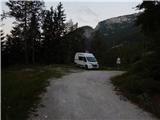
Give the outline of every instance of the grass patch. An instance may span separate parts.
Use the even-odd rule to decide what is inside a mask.
[[[127,71],[129,69],[127,67],[123,67],[123,66],[118,67],[114,66],[115,67],[110,67],[103,65],[101,66],[100,66],[99,70],[103,70],[116,71],[114,70],[123,71]]]
[[[2,114],[2,119],[5,120],[23,120],[27,119],[29,113],[32,112],[37,105],[40,99],[39,95],[43,92],[44,92],[46,87],[49,83],[48,79],[52,77],[56,77],[56,78],[60,77],[65,74],[65,73],[71,71],[69,70],[74,68],[72,66],[56,65],[49,65],[47,66],[43,65],[41,66],[16,66],[3,70],[2,71],[2,87]]]
[[[137,74],[126,73],[120,76],[115,77],[111,79],[112,83],[114,84],[116,89],[114,90],[120,90],[122,95],[123,95],[143,109],[152,113],[158,117],[160,118],[160,87],[160,82],[152,79],[152,78],[141,76],[143,75]]]

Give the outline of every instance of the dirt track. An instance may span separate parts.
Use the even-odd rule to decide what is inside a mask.
[[[110,82],[109,78],[123,73],[119,71],[82,71],[80,72],[72,73],[65,76],[59,79],[55,80],[51,80],[51,83],[47,90],[46,94],[43,96],[42,103],[45,106],[41,107],[39,106],[37,114],[39,115],[37,116],[33,116],[29,119],[32,120],[157,120],[150,114],[146,112],[145,112],[139,108],[128,101],[121,99],[121,97],[117,95],[112,84]]]

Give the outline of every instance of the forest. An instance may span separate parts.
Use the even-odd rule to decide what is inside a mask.
[[[73,50],[68,50],[70,44],[69,43],[70,41],[65,40],[66,35],[76,29],[78,24],[73,24],[72,20],[66,22],[66,16],[64,12],[62,3],[59,3],[55,9],[51,6],[50,10],[45,10],[44,7],[44,2],[40,1],[10,1],[5,4],[9,7],[10,11],[5,13],[2,15],[2,19],[4,19],[8,17],[14,17],[16,21],[14,22],[14,26],[11,31],[11,34],[9,35],[4,36],[3,31],[2,29],[1,33],[1,37],[2,61],[2,67],[6,67],[11,65],[20,64],[61,64],[65,63],[66,60],[68,55],[68,51],[72,51]],[[81,44],[78,45],[81,47]]]
[[[139,60],[135,61],[130,67],[128,70],[128,72],[121,76],[113,78],[112,82],[122,90],[126,97],[132,101],[133,102],[137,104],[144,109],[151,112],[157,116],[160,117],[160,100],[160,87],[159,89],[160,83],[160,35],[160,2],[158,1],[144,1],[143,3],[137,6],[138,9],[144,11],[137,17],[136,24],[136,25],[140,27],[141,31],[147,38],[145,42],[145,51],[142,52]]]
[[[2,68],[4,68],[18,64],[20,65],[49,64],[73,64],[74,56],[76,52],[83,52],[88,51],[95,54],[102,69],[104,67],[109,67],[113,68],[116,67],[115,61],[118,56],[121,57],[122,61],[121,68],[130,68],[132,64],[142,59],[142,57],[148,53],[154,51],[153,49],[157,48],[159,41],[156,39],[159,38],[157,31],[160,29],[151,27],[159,27],[159,18],[157,17],[159,14],[159,2],[156,1],[143,4],[150,4],[143,7],[139,5],[136,9],[142,9],[145,11],[137,15],[133,15],[123,16],[130,19],[128,23],[114,24],[112,26],[113,29],[109,30],[109,27],[102,22],[99,23],[99,29],[94,29],[88,26],[78,27],[78,23],[73,23],[73,20],[66,21],[66,15],[62,3],[59,3],[56,8],[51,7],[48,11],[45,8],[45,3],[42,1],[10,1],[6,3],[6,4],[10,10],[9,12],[4,12],[1,16],[1,20],[7,19],[9,17],[15,18],[14,25],[10,33],[11,34],[4,35],[3,28],[1,31],[1,36]],[[89,37],[86,37],[85,32],[87,31],[91,31]],[[112,30],[115,34],[110,34]],[[105,36],[106,33],[110,35]],[[156,18],[155,20],[152,18]],[[152,30],[156,30],[155,32]]]
[[[74,56],[76,52],[82,52],[89,51],[95,55],[100,65],[100,69],[105,68],[116,69],[115,61],[118,56],[122,59],[122,63],[119,70],[129,71],[127,73],[119,77],[113,78],[112,82],[128,95],[127,97],[140,104],[145,100],[148,101],[141,105],[146,109],[159,116],[160,114],[160,108],[159,103],[155,102],[154,99],[156,97],[160,98],[160,27],[160,1],[144,1],[140,4],[136,6],[136,9],[141,12],[135,15],[131,15],[127,16],[129,19],[134,20],[126,24],[115,24],[112,27],[115,34],[110,33],[108,26],[104,26],[104,22],[100,22],[100,27],[97,31],[87,26],[79,27],[77,22],[72,20],[66,21],[66,14],[61,2],[54,8],[52,7],[48,10],[45,9],[45,1],[15,1],[9,0],[6,4],[10,11],[4,11],[1,15],[1,20],[7,19],[11,17],[15,19],[13,28],[9,34],[5,35],[3,29],[0,31],[1,37],[1,66],[3,71],[13,66],[18,66],[25,65],[25,67],[37,65],[43,66],[44,65],[66,65],[73,64]],[[91,31],[89,38],[84,35],[86,30]],[[3,79],[2,84],[7,86],[5,79],[2,74]],[[2,87],[2,95],[5,95],[5,87]],[[49,71],[51,75],[56,71]],[[106,38],[105,34],[110,34]],[[9,109],[5,106],[4,104],[4,109]],[[5,102],[4,98],[1,102]],[[46,75],[48,71],[45,71]]]

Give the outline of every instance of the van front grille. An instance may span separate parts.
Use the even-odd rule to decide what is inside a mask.
[[[92,65],[93,67],[97,67],[97,65]]]

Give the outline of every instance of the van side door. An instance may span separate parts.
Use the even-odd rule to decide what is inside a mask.
[[[86,62],[87,62],[85,57],[84,56],[80,56],[78,58],[79,60],[79,64],[83,66],[85,66]]]

